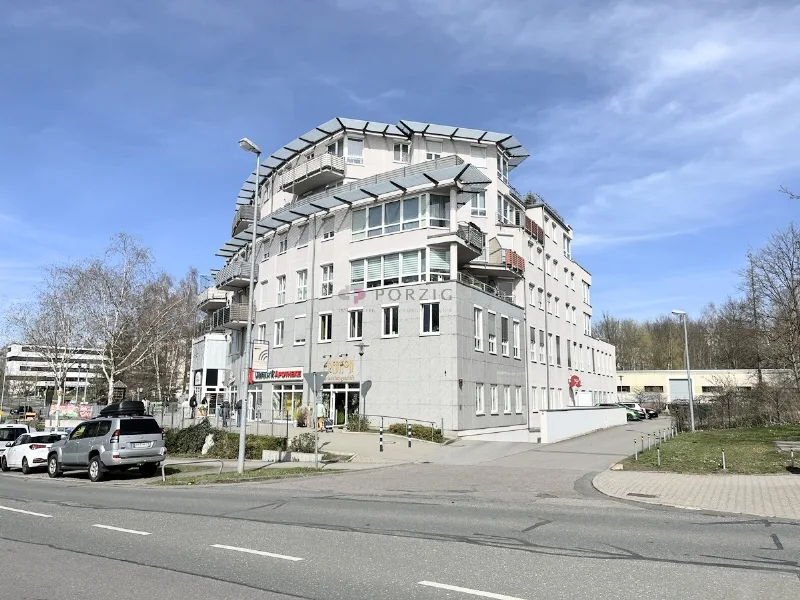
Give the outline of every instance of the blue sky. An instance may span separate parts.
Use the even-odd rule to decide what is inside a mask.
[[[270,152],[335,115],[389,122],[406,119],[507,132],[516,135],[533,155],[512,174],[517,189],[537,191],[559,210],[576,230],[575,257],[594,277],[594,311],[645,319],[677,307],[694,312],[734,291],[747,248],[762,246],[770,233],[800,216],[800,204],[776,192],[781,184],[800,190],[800,37],[800,9],[795,2],[681,1],[664,2],[408,0],[351,0],[272,2],[253,0],[42,0],[4,3],[0,15],[0,297],[5,303],[31,295],[43,265],[98,253],[117,230],[139,235],[153,249],[160,265],[179,276],[191,265],[205,272],[221,264],[214,252],[228,237],[237,191],[253,165],[236,143],[246,135]]]

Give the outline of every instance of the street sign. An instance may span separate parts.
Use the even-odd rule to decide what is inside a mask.
[[[368,381],[363,381],[361,385],[361,395],[365,400],[367,395],[372,386],[372,381],[370,380],[366,380]]]
[[[319,391],[328,373],[326,370],[321,372],[310,372],[304,374],[304,378],[308,384],[312,392],[315,394]]]

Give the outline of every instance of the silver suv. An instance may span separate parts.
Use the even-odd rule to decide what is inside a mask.
[[[59,477],[63,472],[87,469],[90,480],[94,482],[101,480],[107,472],[124,471],[132,467],[138,467],[140,473],[146,477],[154,475],[159,465],[167,457],[163,431],[154,418],[149,416],[131,416],[105,417],[101,416],[79,424],[67,438],[55,443],[50,447],[48,455],[48,473],[50,477]]]

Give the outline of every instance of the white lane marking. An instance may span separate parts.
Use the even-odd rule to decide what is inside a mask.
[[[0,506],[0,510],[4,510],[12,512],[20,513],[45,518],[54,518],[50,515],[34,512],[13,508],[10,507]]]
[[[434,582],[426,581],[422,581],[417,584],[452,591],[461,592],[461,593],[489,598],[496,600],[523,600],[523,599],[506,595],[460,587]]]
[[[114,531],[133,534],[145,536],[147,535],[151,535],[151,533],[147,532],[128,529],[105,525],[99,524],[94,524],[93,527]]]
[[[269,557],[292,561],[301,561],[304,559],[301,558],[278,554],[250,549],[238,547],[216,544],[211,545],[211,547],[216,548],[229,550],[252,554]]]

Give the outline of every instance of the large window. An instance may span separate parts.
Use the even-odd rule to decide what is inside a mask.
[[[572,367],[572,344],[571,342],[568,338],[566,342],[567,354],[567,367],[571,369]]]
[[[342,157],[344,153],[344,137],[332,143],[327,146],[327,153],[337,156]]]
[[[332,313],[323,313],[319,315],[319,321],[320,325],[319,330],[319,342],[330,342],[332,339]]]
[[[507,385],[503,387],[503,401],[504,411],[503,409],[504,414],[511,414],[511,387]]]
[[[303,301],[307,299],[307,287],[308,273],[306,269],[297,271],[297,302]]]
[[[283,254],[287,252],[288,246],[288,240],[286,235],[285,235],[280,239],[279,240],[279,244],[278,255]]]
[[[512,202],[506,197],[501,194],[497,194],[497,221],[504,224],[512,225],[516,224],[518,210]]]
[[[483,351],[483,310],[479,307],[474,307],[474,347],[476,351]]]
[[[438,141],[432,141],[430,140],[426,142],[426,160],[432,160],[440,158],[442,154],[443,150],[443,146],[442,142]]]
[[[437,334],[440,330],[440,322],[439,302],[434,303],[423,303],[421,306],[421,334]]]
[[[500,153],[498,149],[497,166],[497,170],[498,176],[503,182],[508,183],[508,173],[509,169],[508,160],[506,156]]]
[[[590,284],[589,284],[585,281],[583,281],[583,300],[587,305],[591,305],[590,296]]]
[[[363,338],[363,309],[354,309],[349,311],[349,317],[348,340],[358,340]]]
[[[334,269],[333,264],[322,265],[322,282],[321,297],[329,297],[333,295],[333,277]]]
[[[509,356],[509,334],[508,317],[501,315],[501,348],[503,356]]]
[[[383,330],[382,337],[394,337],[399,335],[399,306],[394,305],[392,306],[387,306],[383,307]]]
[[[557,318],[561,316],[560,313],[560,300],[557,296],[554,299],[554,313]]]
[[[520,325],[519,321],[514,320],[513,323],[513,357],[517,359],[521,358],[521,350],[520,343],[521,345],[520,334]]]
[[[294,323],[294,345],[304,345],[306,340],[305,315],[299,315],[295,316]]]
[[[556,366],[561,367],[561,338],[559,335],[555,335],[555,340]]]
[[[486,201],[485,192],[477,192],[472,196],[471,209],[471,216],[486,216]]]
[[[285,304],[286,298],[286,275],[281,275],[276,278],[277,284],[277,306],[281,306]]]
[[[492,354],[496,354],[496,313],[489,311],[488,314],[488,322],[487,326],[488,332],[488,352]]]
[[[450,223],[450,199],[449,195],[444,195],[430,194],[429,198],[430,208],[430,227],[448,228]]]
[[[591,315],[584,313],[584,334],[588,336],[591,336],[592,332],[591,319]]]
[[[284,340],[284,319],[274,321],[274,337],[273,341],[274,343],[274,347],[279,347],[283,346]]]
[[[438,281],[445,281],[450,279],[450,252],[449,248],[444,249],[438,248],[432,248],[429,250],[430,260],[430,275],[429,280],[433,282]]]
[[[482,146],[470,146],[470,162],[477,167],[486,167],[486,148]]]
[[[322,227],[322,237],[323,241],[328,240],[333,238],[335,234],[335,222],[333,217],[323,220]]]
[[[394,162],[409,163],[410,161],[410,143],[396,142],[398,143],[394,143]]]
[[[422,203],[419,197],[412,197],[352,211],[351,224],[352,239],[356,241],[398,232],[402,230],[410,230],[419,228],[421,219],[424,219],[424,200]]]
[[[273,384],[272,389],[272,410],[274,419],[278,419],[293,420],[295,411],[302,406],[303,392],[303,384]]]
[[[351,286],[357,289],[362,289],[393,285],[400,283],[409,283],[427,280],[427,275],[425,271],[425,249],[372,257],[351,261]]]
[[[490,405],[491,403],[490,409],[492,414],[498,414],[498,394],[497,385],[492,384],[490,387]]]
[[[537,305],[540,310],[544,310],[544,291],[542,288],[538,288],[537,291]]]
[[[529,349],[530,359],[532,362],[536,362],[536,331],[535,327],[530,326],[529,329]]]
[[[264,342],[268,341],[267,338],[267,325],[264,323],[258,325],[258,331],[256,340],[260,342]]]
[[[546,273],[548,276],[552,276],[552,268],[551,257],[548,253],[545,257],[545,261]]]
[[[545,353],[545,334],[544,330],[539,329],[539,362],[544,364],[546,360]]]
[[[475,392],[476,415],[484,415],[485,413],[484,383],[476,383]]]
[[[355,164],[359,165],[363,164],[363,158],[364,140],[357,138],[351,138],[347,137],[345,150],[346,154],[346,162],[350,164]]]
[[[553,314],[553,298],[552,294],[548,293],[547,296],[547,313],[549,314]]]
[[[517,414],[522,414],[523,410],[522,393],[522,389],[519,385],[515,389],[515,408]]]

